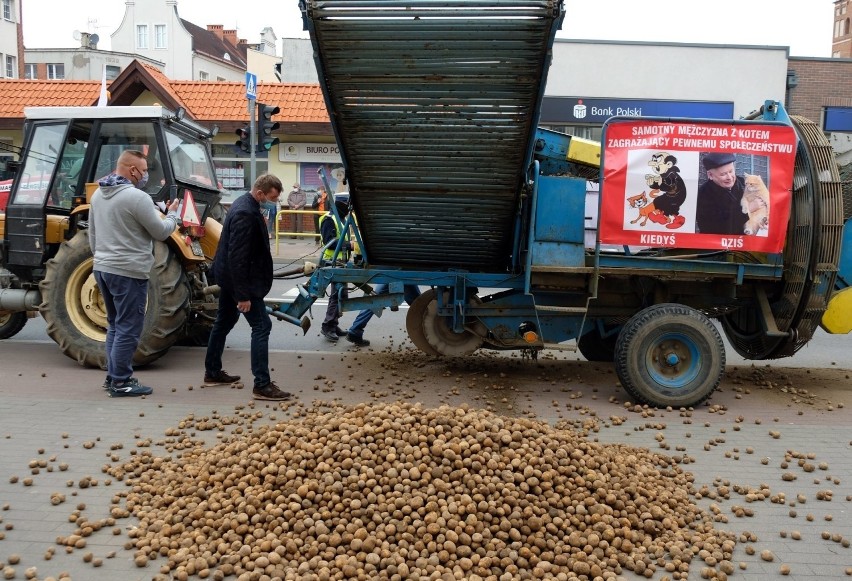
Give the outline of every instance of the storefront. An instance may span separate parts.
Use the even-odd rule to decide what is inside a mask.
[[[279,161],[295,170],[296,179],[308,196],[309,205],[322,183],[319,170],[322,170],[329,187],[331,193],[347,191],[341,157],[337,145],[333,143],[281,142],[278,148]]]

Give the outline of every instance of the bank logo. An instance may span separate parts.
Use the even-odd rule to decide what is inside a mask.
[[[582,100],[578,100],[578,103],[574,106],[573,111],[574,117],[577,119],[582,119],[586,117],[587,111],[587,107],[583,104]]]

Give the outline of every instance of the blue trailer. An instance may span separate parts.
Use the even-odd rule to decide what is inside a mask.
[[[622,386],[634,399],[660,406],[694,406],[709,397],[722,378],[726,355],[716,319],[737,353],[755,360],[791,356],[810,340],[820,323],[830,332],[849,333],[852,271],[851,202],[844,200],[832,150],[816,123],[788,115],[780,103],[768,101],[747,120],[728,121],[612,118],[605,126],[602,145],[536,128],[554,39],[564,17],[562,2],[524,1],[302,0],[304,27],[310,32],[321,85],[345,167],[352,208],[344,228],[361,252],[344,264],[337,257],[316,270],[291,304],[274,304],[274,315],[308,329],[307,311],[334,281],[368,291],[342,303],[343,310],[400,306],[405,284],[428,289],[410,307],[405,321],[409,337],[420,350],[431,356],[465,356],[481,348],[531,352],[575,345],[588,360],[613,362]],[[762,201],[761,233],[721,236],[705,249],[696,225],[663,211],[667,190],[657,171],[671,151],[698,168],[712,141],[661,141],[664,132],[727,134],[711,146],[723,151],[778,150],[759,157],[775,197]],[[626,217],[630,208],[608,192],[633,179],[646,180],[658,207],[646,232]],[[602,184],[599,235],[591,247],[584,239],[588,182]],[[606,227],[622,223],[620,234],[647,244],[602,244]],[[658,138],[606,139],[633,126]],[[698,173],[685,181],[689,201],[695,199]],[[784,245],[773,252],[764,251],[773,232]],[[369,294],[370,284],[389,284],[388,294]],[[788,148],[790,172],[780,172],[783,146]],[[787,145],[770,143],[776,134],[793,136]]]

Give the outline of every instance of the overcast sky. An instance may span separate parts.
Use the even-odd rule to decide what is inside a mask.
[[[566,16],[558,38],[787,46],[792,56],[830,57],[833,26],[833,0],[712,0],[708,3],[692,0],[565,0]],[[86,0],[79,2],[64,0],[23,0],[24,40],[27,48],[54,48],[79,46],[73,37],[74,30],[96,33],[100,36],[99,48],[110,50],[110,35],[118,28],[126,8],[122,0]],[[179,17],[203,27],[209,24],[222,24],[226,29],[237,28],[240,37],[250,42],[259,42],[262,28],[270,25],[279,38],[306,37],[302,29],[298,0],[239,0],[229,3],[207,0],[178,0]]]

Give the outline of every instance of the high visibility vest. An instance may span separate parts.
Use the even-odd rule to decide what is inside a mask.
[[[331,219],[335,225],[336,238],[340,239],[342,235],[342,224],[335,220],[333,214],[329,212],[320,217],[319,220],[320,231],[322,231],[322,225],[324,220]],[[323,252],[323,259],[326,261],[331,261],[334,254],[335,246],[333,246]],[[342,248],[340,254],[338,255],[341,260],[348,261],[349,253],[348,248]]]

